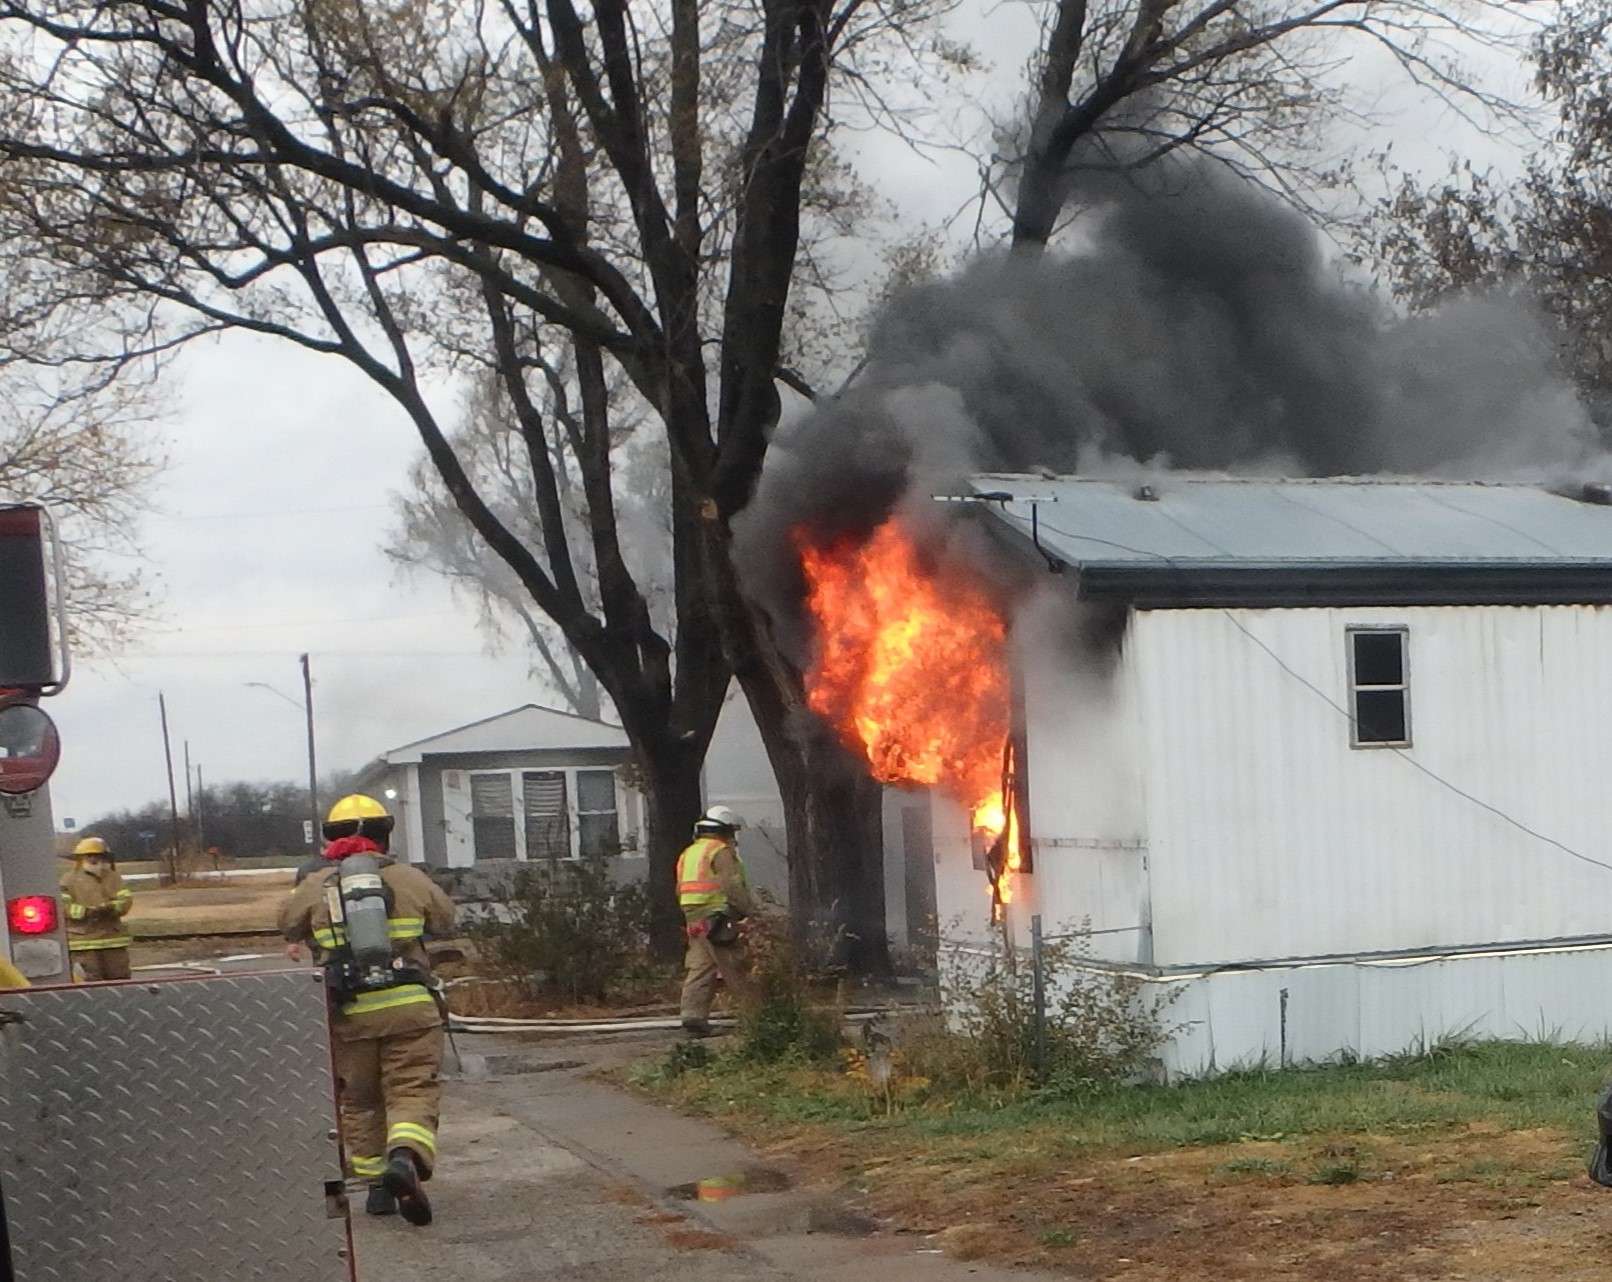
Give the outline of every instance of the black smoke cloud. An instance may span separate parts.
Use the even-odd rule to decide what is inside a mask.
[[[1349,283],[1327,262],[1317,233],[1291,209],[1211,164],[1155,172],[1147,186],[1117,185],[1097,200],[1083,247],[1063,254],[982,257],[953,278],[914,289],[895,299],[873,325],[865,373],[850,391],[779,433],[755,500],[735,524],[745,582],[781,623],[793,616],[800,588],[791,531],[856,536],[901,506],[926,530],[948,529],[927,497],[973,471],[1087,471],[1131,467],[1299,475],[1394,473],[1494,479],[1554,479],[1585,470],[1601,450],[1593,424],[1557,367],[1548,329],[1524,300],[1504,294],[1460,299],[1431,315],[1399,318],[1370,290]]]

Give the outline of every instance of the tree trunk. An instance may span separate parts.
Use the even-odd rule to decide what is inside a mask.
[[[705,574],[715,590],[716,618],[731,671],[740,682],[760,732],[780,792],[785,816],[792,928],[806,952],[822,952],[821,941],[830,941],[830,960],[860,975],[886,975],[891,969],[885,919],[881,788],[807,706],[802,676],[777,644],[766,617],[740,592],[729,532],[712,503],[703,511]]]
[[[882,788],[809,713],[791,713],[774,690],[757,689],[750,703],[777,779],[784,808],[788,849],[791,919],[797,942],[824,961],[862,976],[884,976],[891,972],[885,913]]]
[[[701,770],[704,750],[676,741],[663,741],[639,751],[638,758],[647,811],[645,839],[651,904],[651,947],[657,957],[673,961],[681,956],[684,944],[682,915],[677,902],[675,885],[677,858],[692,839],[692,832],[702,810]]]

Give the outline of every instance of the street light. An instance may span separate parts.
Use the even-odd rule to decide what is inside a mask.
[[[321,825],[318,799],[311,675],[308,653],[300,656],[304,687],[304,699],[300,707],[306,718],[311,823],[309,843],[316,843]],[[299,707],[297,701],[268,683],[254,681],[245,683],[246,687],[265,690],[295,707]]]

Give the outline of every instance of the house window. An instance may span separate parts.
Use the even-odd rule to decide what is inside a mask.
[[[617,809],[615,772],[611,770],[577,770],[576,778],[579,842],[579,852],[584,857],[621,855],[622,847]]]
[[[507,772],[475,772],[470,775],[473,848],[476,859],[513,859],[516,855],[514,806],[512,780]]]
[[[1408,668],[1408,631],[1404,628],[1351,628],[1348,635],[1353,745],[1357,747],[1406,746],[1410,743]]]
[[[527,860],[570,858],[571,853],[570,825],[565,772],[561,771],[528,771],[521,774]]]

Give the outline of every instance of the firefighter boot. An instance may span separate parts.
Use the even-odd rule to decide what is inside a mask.
[[[377,1217],[395,1215],[398,1209],[397,1201],[391,1191],[383,1184],[374,1184],[369,1187],[365,1205],[366,1214]]]
[[[391,1151],[383,1178],[384,1188],[396,1198],[399,1211],[406,1222],[418,1228],[432,1223],[432,1208],[421,1184],[418,1166],[412,1152],[406,1148],[398,1148]]]

